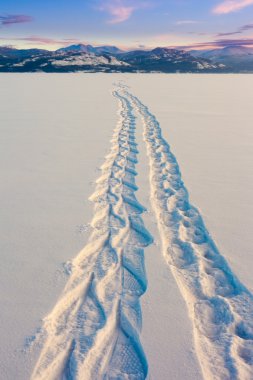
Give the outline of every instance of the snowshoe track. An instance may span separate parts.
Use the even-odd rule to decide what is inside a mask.
[[[151,201],[156,216],[161,237],[164,256],[171,269],[188,306],[189,314],[193,323],[196,350],[203,374],[205,379],[248,380],[253,379],[253,296],[236,277],[219,251],[209,233],[198,210],[190,204],[189,196],[182,180],[179,166],[175,157],[172,153],[169,145],[163,137],[161,128],[157,120],[141,102],[138,98],[129,93],[127,89],[121,86],[122,92],[142,118],[144,129],[144,139],[146,143],[150,166]]]
[[[141,380],[147,378],[148,366],[139,338],[141,327],[141,311],[139,299],[146,290],[147,286],[144,262],[144,248],[152,243],[152,237],[145,228],[140,215],[146,210],[137,200],[135,194],[138,188],[135,183],[136,167],[138,160],[138,152],[135,140],[135,119],[132,108],[128,100],[115,91],[114,95],[119,101],[121,110],[119,122],[112,139],[112,148],[101,168],[102,174],[97,181],[96,191],[90,198],[94,203],[94,215],[91,225],[93,230],[87,245],[72,263],[72,273],[61,297],[51,313],[44,321],[44,343],[42,351],[32,376],[32,380],[75,379],[91,380],[106,379],[120,379]]]

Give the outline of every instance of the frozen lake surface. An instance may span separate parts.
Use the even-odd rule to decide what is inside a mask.
[[[30,342],[42,324],[42,319],[49,315],[49,322],[44,328],[50,342],[52,362],[58,378],[67,378],[68,372],[75,371],[75,378],[81,378],[78,371],[96,366],[90,357],[86,360],[77,336],[73,347],[71,322],[56,341],[52,325],[64,326],[61,318],[67,318],[65,295],[72,299],[75,284],[85,282],[80,294],[85,300],[82,313],[96,321],[96,325],[90,323],[89,343],[96,337],[96,329],[104,331],[106,325],[111,328],[102,335],[114,343],[120,357],[126,333],[133,334],[133,350],[139,379],[143,378],[148,364],[150,379],[203,379],[202,370],[206,368],[206,378],[212,378],[213,369],[206,357],[213,358],[219,377],[252,379],[253,332],[252,327],[253,258],[252,253],[253,204],[252,200],[253,170],[253,120],[252,97],[253,75],[163,75],[81,74],[62,75],[38,74],[1,74],[0,79],[0,151],[1,253],[0,286],[1,311],[0,320],[1,345],[0,352],[0,371],[4,379],[29,379],[36,364],[34,379],[53,378],[53,369],[43,357],[37,363],[39,350],[33,351]],[[92,262],[81,261],[92,251],[82,251],[94,228],[110,229],[115,218],[123,224],[128,236],[134,236],[134,242],[143,252],[146,270],[130,256],[121,258],[121,264],[127,274],[131,273],[139,285],[132,288],[130,300],[124,296],[119,307],[109,298],[112,292],[117,293],[122,274],[109,272],[108,291],[100,270],[101,284],[96,281],[96,266],[89,271],[95,274],[95,281],[87,275]],[[108,173],[115,178],[110,191],[118,196],[121,190],[123,202],[117,205],[107,197],[106,211],[117,207],[118,215],[105,216],[99,207],[96,213],[88,199],[95,190],[94,206],[106,188]],[[106,365],[110,378],[117,375],[118,359],[115,355]],[[70,350],[77,363],[74,370],[73,359],[65,372],[61,372],[67,356]],[[111,357],[99,343],[90,346],[103,357]],[[122,249],[129,253],[132,247],[124,243],[125,239],[114,236]],[[120,319],[135,319],[136,329],[130,329]],[[223,352],[228,334],[231,344],[231,357]],[[188,253],[186,262],[178,252],[182,245]],[[57,348],[68,342],[60,360]],[[138,305],[140,296],[141,307],[126,308],[127,302]],[[95,182],[100,176],[105,187],[96,187]],[[190,219],[183,213],[189,209],[196,214]],[[128,182],[120,190],[114,182],[120,181]],[[186,202],[187,210],[180,209],[178,203]],[[200,342],[202,335],[205,340],[206,354]],[[114,313],[120,313],[113,330]],[[81,262],[87,272],[77,272]],[[129,149],[138,144],[138,154]],[[95,234],[92,245],[102,237]],[[203,233],[197,242],[194,233]],[[115,159],[120,167],[114,173]],[[251,306],[240,314],[246,303]],[[117,251],[113,240],[111,252]],[[90,371],[85,380],[95,376]],[[215,362],[218,353],[223,360]],[[140,204],[148,211],[141,213]],[[138,318],[142,313],[142,329]],[[101,311],[94,316],[94,308]],[[124,113],[119,120],[119,109]],[[171,185],[174,193],[168,195]],[[208,255],[213,249],[216,256]],[[134,195],[136,185],[140,188]],[[129,169],[124,160],[131,164]]]

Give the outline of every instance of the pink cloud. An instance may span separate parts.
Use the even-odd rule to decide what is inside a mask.
[[[108,23],[112,24],[116,24],[124,22],[128,20],[136,10],[145,8],[149,6],[149,2],[139,2],[135,1],[135,2],[127,0],[110,0],[106,2],[103,1],[103,6],[102,4],[99,8],[100,11],[108,12],[106,13],[110,14],[111,18],[108,22]]]
[[[0,25],[7,26],[14,24],[23,23],[25,23],[33,21],[33,19],[31,16],[25,15],[0,15]]]
[[[35,36],[32,36],[28,37],[24,37],[19,39],[19,40],[24,41],[32,42],[36,42],[40,44],[55,44],[56,42],[56,45],[58,41],[50,38]],[[17,37],[16,40],[18,39]]]
[[[120,6],[122,7],[115,8],[110,10],[110,14],[114,17],[108,22],[114,24],[123,22],[129,19],[134,11],[136,9],[133,7],[128,7]]]
[[[214,13],[219,14],[227,14],[229,13],[238,11],[248,6],[253,5],[253,0],[225,0],[214,8],[213,11]]]
[[[31,43],[35,43],[39,45],[56,45],[67,46],[70,44],[79,43],[82,41],[72,38],[74,39],[56,39],[38,36],[29,36],[27,37],[9,37],[8,39],[12,41],[21,41]],[[6,40],[6,38],[0,37],[0,40]]]

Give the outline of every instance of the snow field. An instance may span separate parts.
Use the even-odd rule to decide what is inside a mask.
[[[56,378],[85,378],[112,378],[146,379],[148,372],[148,364],[141,346],[137,332],[141,327],[141,312],[140,307],[134,296],[135,291],[138,298],[146,289],[143,251],[135,248],[148,246],[152,242],[152,237],[144,228],[142,220],[136,216],[145,210],[136,200],[134,193],[137,189],[134,178],[138,174],[135,169],[137,152],[134,131],[136,127],[133,109],[142,116],[150,165],[151,200],[157,219],[162,242],[163,253],[173,273],[186,302],[193,323],[196,352],[202,369],[203,377],[207,379],[243,379],[248,380],[252,379],[253,335],[252,317],[253,313],[253,297],[232,272],[213,241],[198,210],[190,204],[188,193],[184,185],[176,158],[170,151],[170,147],[163,137],[159,123],[140,100],[129,92],[121,83],[113,95],[122,101],[122,121],[112,141],[115,145],[102,168],[102,175],[98,182],[97,190],[91,199],[95,204],[95,215],[91,225],[94,230],[89,243],[73,265],[74,271],[70,281],[70,295],[67,293],[70,304],[63,299],[55,308],[60,310],[60,318],[52,313],[52,322],[43,324],[47,341],[34,373],[33,379]],[[84,295],[78,293],[75,288],[82,289],[86,277],[90,278],[84,289]],[[93,316],[94,300],[101,315],[97,317]],[[93,305],[86,310],[89,299],[93,299]],[[94,327],[94,318],[103,321]],[[57,345],[58,335],[63,336]],[[86,332],[86,326],[93,326]],[[77,303],[77,309],[72,303]]]
[[[1,122],[2,130],[2,220],[1,317],[2,335],[5,346],[1,348],[1,372],[7,380],[19,375],[20,380],[27,379],[32,367],[34,378],[82,378],[82,367],[88,376],[110,378],[152,378],[167,379],[168,372],[174,378],[200,379],[191,345],[191,334],[194,334],[195,350],[205,378],[252,379],[252,313],[251,240],[250,236],[252,179],[252,135],[250,125],[252,114],[248,95],[252,76],[176,76],[89,75],[46,76],[38,74],[0,78],[3,85],[1,94],[2,104]],[[104,164],[93,195],[94,213],[88,232],[90,236],[88,244],[75,259],[71,259],[86,240],[80,235],[78,244],[70,237],[68,223],[73,221],[73,227],[83,231],[92,216],[92,210],[85,205],[85,218],[76,212],[89,194],[96,164],[102,161],[116,115],[116,104],[109,95],[113,84],[121,79],[131,87],[117,86],[114,94],[122,106],[120,121],[112,140],[112,149]],[[40,324],[38,319],[47,314],[40,336],[42,348],[36,367],[33,358],[13,350],[22,346],[21,338],[34,332]],[[129,154],[124,148],[135,150],[136,119],[140,114],[143,120],[138,129],[144,128],[148,157],[133,151]],[[150,208],[143,218],[150,232],[145,229],[141,216],[145,209],[138,201],[137,182],[143,205],[150,191],[154,214]],[[68,260],[64,268],[69,272],[69,280],[53,311],[48,314],[65,282],[65,277],[61,272],[60,263]],[[101,117],[94,114],[87,123],[82,122],[95,104],[100,107],[103,96],[106,107],[101,109]],[[150,190],[140,173],[150,161]],[[155,216],[158,223],[159,235],[150,222]],[[88,182],[83,193],[74,184]],[[146,253],[163,255],[157,261]],[[22,98],[21,91],[25,80],[27,87]],[[148,278],[143,264],[149,262]],[[10,90],[15,79],[15,97]],[[169,305],[161,305],[160,295]],[[123,124],[131,129],[119,131]],[[168,274],[171,269],[176,281]],[[157,296],[149,293],[158,290]],[[231,91],[235,85],[238,93]],[[42,144],[44,157],[40,156]],[[157,246],[150,244],[154,238]],[[38,238],[32,238],[38,230]],[[183,296],[177,293],[177,285]],[[15,104],[15,113],[10,112]],[[187,364],[189,371],[182,369]]]

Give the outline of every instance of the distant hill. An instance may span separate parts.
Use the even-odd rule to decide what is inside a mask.
[[[49,51],[41,49],[17,49],[10,47],[6,46],[8,47],[3,46],[2,48],[0,45],[0,56],[2,56],[8,58],[17,58],[30,57],[34,55],[38,56],[39,55],[44,55],[50,53]]]
[[[208,59],[214,62],[218,62],[223,64],[229,67],[230,71],[241,72],[248,71],[253,72],[253,48],[246,47],[242,46],[230,46],[218,49],[199,51],[193,50],[189,52],[193,55],[198,58],[203,58]]]

